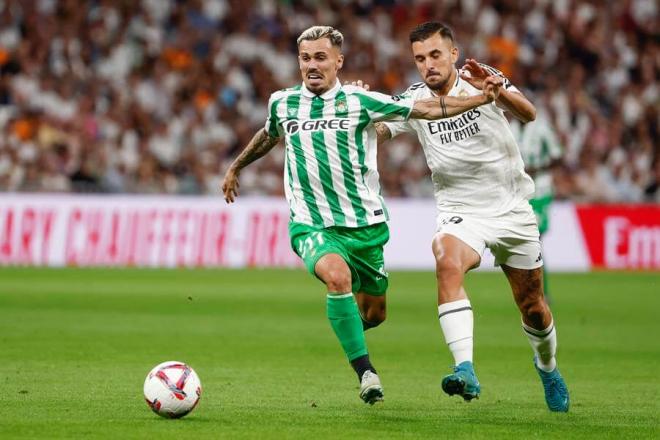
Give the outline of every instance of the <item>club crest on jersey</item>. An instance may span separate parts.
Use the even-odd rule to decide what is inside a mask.
[[[346,112],[347,110],[347,106],[346,101],[342,100],[340,100],[335,102],[335,111],[341,113]]]
[[[288,115],[291,116],[295,116],[296,114],[296,109],[292,107],[288,108]]]

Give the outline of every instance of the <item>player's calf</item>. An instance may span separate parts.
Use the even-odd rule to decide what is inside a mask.
[[[367,330],[378,326],[385,321],[386,317],[386,313],[384,309],[380,310],[370,309],[364,312],[361,311],[361,317],[363,326],[363,330]]]
[[[529,295],[518,302],[518,306],[524,322],[529,323],[531,328],[545,328],[549,326],[546,323],[552,322],[552,314],[542,294],[543,293],[535,295]]]
[[[359,307],[361,320],[362,320],[363,330],[367,330],[378,326],[386,320],[386,299],[385,295],[371,295],[360,293],[355,296]]]

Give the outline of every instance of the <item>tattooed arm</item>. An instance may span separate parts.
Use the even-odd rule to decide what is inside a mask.
[[[375,122],[375,127],[377,135],[377,145],[380,145],[393,137],[392,136],[390,129],[385,124],[381,122],[377,122],[376,124]]]
[[[225,174],[222,186],[222,190],[224,194],[225,201],[228,203],[234,202],[235,198],[238,194],[239,183],[238,178],[242,169],[251,163],[267,154],[278,142],[280,138],[274,138],[269,136],[263,128],[254,135],[252,139],[238,157],[234,160]]]
[[[434,97],[416,101],[409,118],[432,120],[446,118],[457,115],[474,108],[491,102],[498,98],[502,84],[502,79],[494,76],[489,76],[484,82],[484,88],[481,95],[477,95],[463,98],[446,96]]]

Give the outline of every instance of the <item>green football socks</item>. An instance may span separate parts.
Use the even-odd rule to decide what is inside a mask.
[[[330,322],[332,328],[349,360],[351,361],[368,353],[365,340],[362,321],[358,309],[357,304],[352,293],[339,293],[329,292],[327,296],[327,316]]]

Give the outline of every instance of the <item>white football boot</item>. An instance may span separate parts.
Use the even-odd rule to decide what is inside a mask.
[[[359,397],[366,403],[372,405],[379,401],[383,401],[383,389],[379,378],[377,374],[369,370],[368,370],[363,373],[361,380]]]

